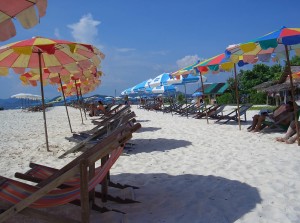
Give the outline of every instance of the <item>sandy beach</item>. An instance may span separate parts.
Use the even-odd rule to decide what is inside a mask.
[[[136,120],[142,124],[142,128],[135,134],[130,142],[135,145],[126,149],[111,170],[111,179],[115,182],[137,186],[140,189],[109,189],[111,194],[140,201],[134,204],[118,204],[110,201],[102,205],[127,213],[109,212],[102,214],[92,211],[91,222],[122,222],[133,223],[148,222],[155,223],[160,222],[169,223],[178,222],[213,223],[234,222],[245,223],[262,222],[295,223],[300,221],[300,148],[295,144],[289,145],[275,141],[275,137],[283,135],[279,132],[253,133],[246,132],[246,128],[250,123],[251,117],[258,111],[247,111],[248,122],[243,124],[240,132],[236,122],[231,122],[223,125],[214,123],[214,120],[210,120],[208,125],[205,119],[198,120],[159,112],[142,110],[132,105],[132,110],[137,114]],[[76,144],[64,139],[71,136],[64,107],[53,107],[46,112],[50,147],[52,152],[47,152],[45,144],[42,112],[31,113],[18,110],[12,110],[0,111],[2,125],[0,133],[1,147],[1,175],[7,177],[14,178],[14,172],[23,172],[27,170],[29,162],[35,162],[54,167],[60,168],[80,154],[69,154],[65,159],[57,159],[60,155]],[[84,119],[84,124],[81,123],[79,110],[69,108],[73,130],[77,132],[93,128],[90,118]],[[66,205],[49,210],[50,212],[61,213],[80,218],[80,208],[72,205]],[[19,215],[7,222],[42,222]]]

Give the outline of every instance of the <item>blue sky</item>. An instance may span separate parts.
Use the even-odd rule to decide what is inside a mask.
[[[30,29],[26,30],[19,25],[18,21],[14,21],[17,29],[17,35],[9,40],[0,44],[1,45],[37,36],[83,42],[95,45],[103,51],[106,57],[102,64],[102,69],[106,75],[102,78],[102,85],[91,94],[105,94],[114,96],[116,90],[118,96],[122,90],[133,86],[147,79],[155,77],[164,72],[173,72],[184,66],[192,64],[195,60],[209,58],[223,52],[228,45],[243,42],[280,28],[281,26],[294,27],[300,27],[299,0],[289,0],[285,1],[273,0],[254,0],[250,1],[242,0],[213,0],[209,1],[189,0],[111,0],[70,1],[48,0],[48,8],[45,16],[40,19],[40,24]],[[40,94],[40,87],[22,86],[17,75],[11,72],[9,76],[0,78],[1,98],[7,98],[14,94],[21,93],[29,93]],[[217,75],[208,75],[208,82],[223,82],[232,74],[228,73],[222,73]],[[59,95],[55,87],[50,86],[45,88],[45,97],[50,98]],[[194,90],[195,86],[191,86],[189,90]]]

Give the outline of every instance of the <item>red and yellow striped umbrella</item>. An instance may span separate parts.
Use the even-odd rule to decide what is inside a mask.
[[[40,37],[36,37],[31,39],[21,41],[13,43],[0,47],[0,75],[6,75],[9,73],[9,69],[12,68],[15,73],[24,74],[28,68],[38,70],[41,84],[41,93],[42,97],[43,113],[45,132],[47,151],[49,151],[47,128],[46,119],[43,85],[43,71],[46,67],[51,73],[61,73],[65,69],[72,73],[76,73],[82,70],[90,69],[92,67],[98,67],[104,57],[104,54],[100,52],[97,48],[89,44],[77,43],[64,40],[58,40]]]
[[[16,35],[16,30],[13,22],[12,21],[13,17],[17,19],[26,30],[38,24],[39,18],[44,16],[46,13],[47,4],[47,0],[0,0],[0,41],[4,41]],[[38,16],[36,12],[37,7]]]
[[[15,73],[21,74],[25,73],[26,68],[36,69],[43,68],[48,68],[52,72],[60,72],[64,68],[70,71],[77,71],[81,66],[85,68],[92,65],[99,66],[104,56],[97,48],[91,45],[78,43],[62,40],[58,40],[36,37],[31,39],[13,43],[0,47],[0,75],[7,75],[9,67],[13,69]]]

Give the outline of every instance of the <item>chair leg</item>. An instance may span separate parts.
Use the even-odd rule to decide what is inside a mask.
[[[107,175],[106,175],[101,183],[102,187],[101,189],[102,189],[101,191],[103,196],[102,198],[102,202],[107,202],[108,186],[108,179]],[[107,161],[109,157],[108,157],[109,155],[106,156],[101,159],[101,166],[105,166],[104,165]]]
[[[88,161],[86,160],[82,160],[80,163],[80,180],[81,188],[80,186],[81,194],[81,215],[82,223],[89,223],[89,217],[90,211],[89,204],[89,200],[88,181]]]

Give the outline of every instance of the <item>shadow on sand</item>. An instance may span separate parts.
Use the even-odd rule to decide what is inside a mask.
[[[188,146],[192,144],[190,141],[183,140],[169,139],[162,138],[159,138],[155,139],[136,139],[130,140],[130,144],[134,144],[133,148],[130,149],[129,154],[135,154],[144,152],[149,153],[155,151],[160,151],[162,152],[182,147],[184,147]],[[127,150],[123,151],[126,152],[126,151]]]
[[[149,122],[151,120],[137,120],[137,122]]]
[[[141,128],[135,132],[138,133],[150,131],[152,132],[155,131],[159,130],[162,128],[152,127],[143,127],[143,125],[142,128]]]
[[[216,176],[208,176],[184,174],[184,175],[175,176],[162,173],[144,174],[125,174],[113,175],[112,180],[122,183],[134,185],[139,187],[139,189],[134,190],[135,198],[142,203],[123,206],[118,206],[121,210],[127,213],[127,217],[128,222],[140,222],[143,218],[147,222],[160,222],[171,223],[175,222],[204,223],[232,223],[239,219],[244,215],[250,212],[257,204],[261,203],[262,200],[257,189],[245,183]]]

